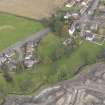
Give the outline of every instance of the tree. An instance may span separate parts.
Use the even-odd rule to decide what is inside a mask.
[[[65,23],[63,23],[63,25],[61,27],[61,36],[66,37],[70,36],[69,35],[69,30],[68,32],[69,28],[69,24]]]
[[[58,78],[58,81],[66,80],[68,77],[68,72],[64,69],[60,69],[62,70],[59,70],[57,74]]]
[[[64,54],[64,46],[60,44],[57,44],[54,49],[54,50],[50,56],[50,59],[53,61],[55,61],[61,58]]]
[[[53,31],[56,32],[57,35],[62,35],[61,32],[61,30],[64,24],[64,18],[63,20],[64,12],[63,11],[59,11],[59,9],[55,15],[52,15],[51,20],[50,18],[51,21],[50,26],[51,26]]]
[[[98,57],[98,59],[105,61],[105,49],[102,49],[99,54]]]
[[[20,73],[24,71],[25,67],[24,68],[23,62],[18,61],[16,67],[16,73]]]
[[[12,76],[9,74],[9,71],[7,66],[4,62],[4,65],[3,63],[1,68],[2,70],[3,76],[7,82],[12,82],[13,80]]]
[[[12,76],[7,72],[5,72],[3,76],[4,76],[5,80],[8,82],[12,82],[13,80]]]
[[[5,101],[6,94],[5,94],[4,90],[0,89],[0,105],[4,105],[3,104]]]
[[[17,61],[16,68],[16,72],[18,73],[23,72],[25,68],[24,67],[23,62],[21,61],[23,58],[23,54],[21,53],[23,53],[19,48],[16,52],[15,50],[15,58],[16,56],[15,60]],[[25,47],[25,46],[24,45],[24,47]]]
[[[73,48],[70,47],[72,46],[65,46],[64,50],[64,54],[66,57],[70,56],[71,52],[72,54]]]
[[[20,88],[23,93],[27,92],[32,85],[33,84],[31,79],[29,78],[26,79],[21,82]]]
[[[82,54],[80,55],[84,65],[85,63],[86,65],[89,64],[89,54],[86,52],[82,52],[84,53],[80,53]]]

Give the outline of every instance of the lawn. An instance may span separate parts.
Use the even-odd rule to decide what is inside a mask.
[[[39,51],[39,55],[41,56],[42,62],[38,65],[35,66],[32,70],[28,71],[27,70],[21,73],[10,73],[13,77],[13,82],[11,83],[7,83],[2,76],[2,73],[0,76],[0,90],[2,90],[6,92],[7,93],[25,94],[32,94],[34,90],[35,91],[41,87],[39,86],[46,85],[51,85],[56,83],[62,80],[69,79],[73,77],[75,72],[80,65],[84,64],[85,60],[87,60],[90,64],[95,62],[97,56],[102,48],[105,47],[105,46],[99,46],[86,41],[85,41],[77,48],[73,49],[72,53],[66,56],[62,54],[63,50],[61,49],[65,48],[60,46],[61,45],[62,45],[61,42],[63,39],[64,38],[59,38],[59,37],[54,35],[53,33],[49,33],[41,42],[38,49]],[[58,53],[63,55],[58,59],[54,61],[51,60],[54,50],[57,54]],[[60,47],[59,49],[59,45]]]
[[[41,23],[33,20],[29,20],[21,17],[17,17],[15,16],[2,13],[0,13],[0,51],[1,51],[5,48],[6,48],[15,43],[18,41],[19,41],[25,38],[38,31],[42,29],[43,27]]]

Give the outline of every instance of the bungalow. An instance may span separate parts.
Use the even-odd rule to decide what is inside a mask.
[[[8,50],[5,54],[4,52],[4,56],[8,58],[11,58],[16,55],[15,54],[14,50]]]
[[[64,19],[68,19],[72,16],[68,11],[64,17]]]
[[[9,61],[4,64],[8,67],[9,71],[15,70],[16,68],[16,61],[15,60],[13,61]]]
[[[79,28],[79,24],[76,20],[76,22],[73,22],[69,30],[69,35],[72,36],[75,31],[75,30]]]
[[[70,45],[72,41],[71,38],[66,39],[63,43],[63,45],[68,46],[66,45]]]
[[[32,52],[31,54],[29,53],[30,54],[26,54],[24,59],[27,60],[32,58],[33,56]]]
[[[87,3],[83,1],[81,4],[81,6],[87,6]]]
[[[76,27],[75,29],[75,24],[73,23],[70,28],[69,31],[69,35],[73,35],[74,31],[75,33]]]
[[[92,41],[95,37],[95,36],[90,30],[86,30],[84,33],[85,39],[89,41]]]
[[[79,18],[79,14],[77,13],[72,13],[72,17],[75,19],[78,19]]]
[[[30,47],[27,47],[26,49],[26,53],[30,53],[34,51],[34,48]]]
[[[24,66],[28,68],[30,68],[34,65],[34,61],[29,59],[24,61]]]
[[[72,14],[68,12],[64,15],[64,19],[69,19],[71,17],[75,18],[73,19],[78,19],[79,18],[79,14],[77,13],[72,13]]]
[[[7,58],[6,58],[2,56],[0,56],[0,65],[2,65],[2,63],[6,62]]]
[[[68,2],[65,6],[65,7],[70,8],[75,4],[75,0],[70,0],[70,3],[68,0]]]
[[[23,63],[26,68],[30,68],[34,66],[33,65],[39,62],[39,59],[37,57],[36,58],[34,52],[36,46],[37,48],[38,42],[36,43],[32,42],[28,42],[27,44],[26,42],[24,53],[24,58]]]
[[[96,31],[98,30],[98,24],[95,22],[93,22],[90,27],[91,30]]]
[[[71,27],[73,28],[69,29],[69,35],[73,35],[73,34],[75,31],[75,27]]]
[[[80,12],[81,15],[84,14],[87,9],[87,7],[85,7],[81,9]]]
[[[99,12],[105,12],[105,6],[104,5],[100,5],[98,8]]]

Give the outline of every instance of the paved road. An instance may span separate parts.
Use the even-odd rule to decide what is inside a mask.
[[[24,44],[29,41],[37,41],[41,39],[51,31],[50,28],[46,28],[28,37],[23,40],[19,41],[18,42],[3,50],[4,51],[0,53],[0,55],[4,52],[8,51],[10,49],[18,49],[19,48]]]

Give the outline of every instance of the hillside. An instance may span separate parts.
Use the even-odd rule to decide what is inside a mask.
[[[39,95],[35,96],[36,95],[30,96],[19,96],[21,97],[13,96],[8,96],[6,99],[6,100],[3,105],[105,105],[105,71],[105,67],[104,63],[99,63],[95,64],[84,69],[88,71],[85,75],[85,73],[82,73],[76,77],[75,78],[75,79],[65,81],[61,83],[60,84],[60,85],[50,88],[48,88],[42,91]]]

